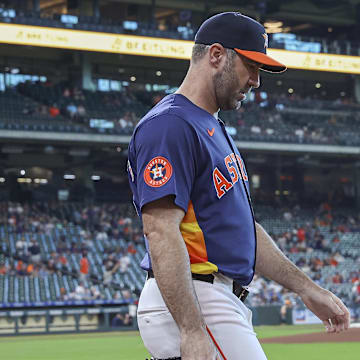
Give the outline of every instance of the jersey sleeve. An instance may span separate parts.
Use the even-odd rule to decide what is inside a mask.
[[[138,128],[135,136],[135,140],[137,188],[140,210],[146,204],[150,202],[161,198],[168,195],[175,195],[175,204],[182,208],[186,213],[196,171],[196,134],[194,129],[183,119],[174,115],[162,115],[151,119]]]

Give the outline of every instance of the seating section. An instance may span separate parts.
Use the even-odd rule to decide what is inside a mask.
[[[48,109],[52,107],[59,109],[61,116],[70,120],[68,124],[73,132],[115,134],[130,135],[139,119],[151,107],[142,102],[133,94],[129,92],[92,92],[87,90],[83,90],[65,83],[60,83],[54,86],[48,84],[27,82],[18,85],[17,89],[18,93],[24,96],[40,103]],[[107,121],[111,126],[93,126],[91,121]],[[59,127],[52,131],[62,131]],[[50,120],[56,120],[57,116]]]
[[[51,116],[47,107],[43,104],[29,97],[23,96],[13,89],[9,89],[2,93],[0,91],[0,130],[16,130],[31,131],[64,132],[88,132],[87,128],[80,124],[75,123],[69,119],[60,114],[55,117]]]
[[[32,207],[2,203],[0,207],[5,214],[0,224],[0,304],[14,303],[29,304],[52,303],[57,301],[96,300],[103,302],[115,300],[123,302],[132,301],[143,285],[144,274],[138,265],[144,255],[144,248],[142,243],[138,221],[129,206],[89,207],[85,208],[79,204],[70,204],[54,207],[36,204]],[[96,219],[80,219],[101,214],[104,220],[113,222],[111,229],[112,237],[108,236],[109,230],[105,232],[104,228],[109,226],[109,223],[101,223]],[[81,259],[85,255],[89,264],[89,273],[84,276],[81,272]],[[39,259],[35,260],[32,247],[33,242],[39,245]],[[111,275],[104,285],[104,273],[115,268],[119,270]],[[77,288],[82,281],[85,293]],[[109,266],[108,257],[112,262]]]
[[[83,90],[65,82],[54,85],[47,83],[33,83],[29,81],[20,84],[14,89],[10,89],[0,94],[0,129],[34,131],[69,132],[78,133],[124,135],[131,135],[137,123],[146,112],[166,94],[156,92],[134,91],[126,87],[119,91],[112,91],[108,92]],[[237,111],[220,112],[220,118],[225,121],[229,131],[233,138],[240,141],[329,145],[348,146],[360,146],[360,134],[358,130],[360,123],[360,105],[344,100],[329,101],[304,98],[297,96],[290,97],[283,94],[267,94],[265,101],[255,93],[255,99],[247,102]]]
[[[353,210],[345,209],[332,210],[328,204],[324,204],[316,211],[296,208],[292,211],[286,210],[279,211],[270,207],[262,206],[257,209],[257,219],[268,231],[282,251],[300,268],[319,285],[333,292],[343,300],[346,305],[350,307],[353,318],[360,318],[360,218],[360,214]],[[256,277],[252,284],[249,302],[254,306],[270,304],[282,304],[288,299],[294,306],[300,303],[300,298],[271,281]]]
[[[4,306],[14,305],[23,306],[49,305],[64,304],[82,304],[90,301],[99,303],[118,302],[131,302],[136,300],[142,288],[146,273],[139,266],[145,252],[140,223],[130,205],[116,205],[110,204],[88,205],[77,203],[44,203],[22,204],[2,202],[0,206],[1,213],[0,218],[0,303]],[[257,208],[256,218],[267,230],[284,253],[299,267],[320,285],[332,291],[343,299],[345,303],[353,309],[359,309],[360,297],[356,290],[360,280],[360,226],[359,216],[354,215],[354,211],[343,209],[335,212],[326,203],[318,211],[295,208],[291,211],[262,206]],[[256,276],[250,286],[250,295],[247,303],[252,306],[272,304],[280,304],[289,299],[295,304],[300,299],[273,282]],[[82,274],[82,260],[85,256],[88,261],[89,274]]]

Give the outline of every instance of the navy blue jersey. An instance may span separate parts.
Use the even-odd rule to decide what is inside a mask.
[[[167,96],[145,115],[134,131],[129,147],[128,172],[130,184],[133,194],[133,200],[139,216],[143,205],[168,195],[175,195],[175,204],[185,210],[185,216],[180,226],[180,230],[186,244],[193,273],[208,274],[218,271],[244,285],[250,284],[254,273],[256,245],[256,238],[253,215],[244,185],[249,193],[248,177],[242,158],[231,138],[226,132],[224,125],[212,115],[194,104],[180,93]],[[147,270],[152,267],[148,251],[142,262],[142,267]],[[228,143],[231,141],[235,154]]]

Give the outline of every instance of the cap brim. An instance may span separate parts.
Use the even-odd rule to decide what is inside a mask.
[[[242,50],[235,48],[234,50],[247,58],[259,63],[263,64],[261,67],[262,70],[274,73],[279,73],[284,72],[287,68],[285,65],[277,61],[265,54],[260,52],[252,51]]]

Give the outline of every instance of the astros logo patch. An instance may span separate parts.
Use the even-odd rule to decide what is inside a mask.
[[[166,184],[170,179],[172,175],[172,167],[170,163],[165,157],[157,156],[150,161],[147,165],[144,171],[144,179],[146,184],[152,187],[160,187]]]

